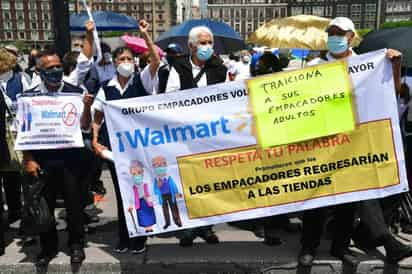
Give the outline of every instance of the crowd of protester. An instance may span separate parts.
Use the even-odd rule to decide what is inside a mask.
[[[42,176],[45,186],[42,193],[53,216],[58,196],[63,199],[68,227],[68,244],[72,263],[81,263],[85,258],[84,247],[86,239],[87,224],[93,221],[92,217],[85,213],[85,208],[94,202],[90,192],[104,195],[106,191],[100,176],[105,162],[110,172],[115,192],[118,219],[117,236],[118,244],[113,247],[113,252],[120,253],[130,252],[137,254],[145,252],[146,237],[129,238],[118,180],[113,163],[105,159],[104,151],[111,150],[105,121],[103,105],[105,101],[147,96],[211,85],[228,81],[235,81],[288,69],[291,56],[287,50],[274,55],[271,49],[253,50],[244,50],[230,54],[228,60],[224,60],[213,51],[213,33],[206,27],[195,27],[190,31],[188,40],[189,54],[184,54],[181,44],[172,43],[165,49],[166,55],[162,60],[148,33],[148,24],[143,19],[139,25],[140,32],[148,47],[148,51],[138,56],[126,46],[112,49],[106,44],[101,44],[102,60],[95,60],[93,55],[93,23],[88,21],[84,39],[75,41],[71,51],[60,57],[51,49],[42,50],[32,49],[28,59],[28,66],[24,71],[18,64],[18,50],[11,45],[0,49],[0,178],[6,200],[0,199],[0,215],[4,215],[4,209],[7,204],[7,220],[0,217],[0,256],[5,250],[4,235],[9,225],[22,218],[22,187],[34,177]],[[325,226],[332,236],[331,255],[340,259],[355,262],[358,258],[348,249],[351,241],[366,251],[384,245],[386,252],[386,258],[389,263],[397,263],[401,260],[412,255],[412,247],[401,243],[393,234],[394,222],[399,222],[404,233],[412,233],[410,220],[397,218],[403,194],[379,200],[371,200],[315,209],[296,214],[302,221],[302,227],[290,222],[291,215],[275,216],[231,223],[235,226],[253,231],[267,245],[282,245],[277,230],[282,229],[295,233],[301,232],[301,249],[298,255],[298,263],[311,266]],[[51,92],[76,93],[83,95],[84,109],[80,120],[85,144],[84,148],[57,150],[42,150],[24,151],[21,163],[9,143],[7,120],[15,115],[18,94],[43,94]],[[351,46],[355,31],[353,23],[348,18],[335,18],[328,28],[328,50],[322,57],[312,58],[306,65],[315,65],[356,55]],[[404,137],[408,175],[412,175],[412,152],[412,113],[409,109],[410,92],[408,86],[401,82],[401,53],[390,48],[386,54],[393,66],[396,93],[400,103],[401,126]],[[40,250],[37,260],[38,265],[46,265],[58,254],[58,234],[54,221],[47,229],[38,235]],[[180,247],[190,247],[197,236],[210,244],[217,244],[220,240],[211,226],[185,230],[178,234]],[[182,225],[174,200],[163,194],[163,209],[170,225],[169,206],[175,225]],[[26,244],[36,243],[35,239],[21,228],[19,233]]]

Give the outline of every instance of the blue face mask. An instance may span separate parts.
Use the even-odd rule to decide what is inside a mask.
[[[213,54],[213,49],[210,45],[207,45],[203,46],[198,46],[196,54],[197,58],[202,61],[206,61],[210,59]]]
[[[134,175],[133,178],[135,184],[138,185],[139,185],[143,183],[143,175]]]
[[[167,167],[156,167],[155,170],[156,175],[158,175],[158,176],[166,174],[167,170]]]
[[[327,46],[328,48],[331,53],[338,54],[345,52],[347,49],[348,51],[348,41],[346,37],[344,36],[330,36],[328,37]]]
[[[53,68],[49,69],[42,69],[40,72],[40,76],[43,81],[48,84],[55,86],[57,86],[61,84],[63,76],[63,69],[61,68]]]

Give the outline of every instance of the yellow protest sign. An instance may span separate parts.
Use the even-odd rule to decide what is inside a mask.
[[[346,61],[342,60],[294,71],[284,72],[254,78],[247,81],[250,102],[253,110],[257,138],[259,146],[266,147],[296,142],[351,131],[355,128],[355,119],[352,101],[352,87],[348,72]]]
[[[399,184],[399,169],[396,156],[390,119],[360,124],[360,128],[348,133],[315,139],[308,141],[263,149],[253,146],[225,150],[180,157],[178,163],[185,200],[187,207],[189,218],[193,219],[220,215],[257,208],[281,205],[338,194],[374,189],[378,189]]]

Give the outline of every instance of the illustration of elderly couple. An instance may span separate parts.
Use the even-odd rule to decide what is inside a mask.
[[[177,199],[182,198],[182,194],[178,192],[177,186],[171,176],[167,176],[167,162],[164,156],[157,156],[152,159],[152,168],[154,169],[156,176],[153,183],[153,189],[154,193],[158,198],[159,203],[162,207],[165,224],[163,227],[164,230],[170,226],[170,218],[169,209],[172,213],[174,223],[180,228],[182,224],[177,203]],[[130,167],[129,171],[133,178],[134,205],[130,205],[128,209],[130,215],[135,209],[139,226],[144,228],[146,232],[153,232],[153,227],[156,223],[156,216],[153,204],[149,190],[149,185],[144,180],[144,171],[143,164],[137,160],[132,160],[130,163]],[[134,219],[132,216],[136,231],[137,229],[136,224]]]

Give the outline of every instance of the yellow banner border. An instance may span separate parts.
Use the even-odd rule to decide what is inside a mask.
[[[381,119],[360,123],[358,124],[360,125],[384,121],[389,121],[392,137],[392,144],[394,156],[395,156],[397,173],[397,182],[393,183],[393,184],[382,187],[371,188],[363,189],[355,191],[350,191],[319,196],[314,198],[305,199],[301,200],[273,205],[262,206],[258,207],[239,210],[237,210],[220,214],[216,214],[199,217],[191,217],[187,213],[188,220],[193,220],[212,217],[220,216],[230,214],[263,208],[269,208],[269,207],[286,205],[296,203],[323,198],[331,196],[340,195],[350,193],[355,193],[372,190],[383,189],[395,186],[400,184],[400,175],[398,158],[396,149],[395,144],[395,140],[393,131],[392,122],[390,118],[384,118],[386,119]],[[187,155],[183,155],[176,157],[177,163],[179,158],[184,158],[189,156],[193,156],[205,154],[222,151],[252,147],[258,147],[257,143],[256,145],[249,145],[211,151],[192,154]],[[182,173],[180,165],[178,163],[179,172],[179,176],[182,187],[183,187]],[[182,191],[184,200],[186,205],[187,205],[185,193],[186,192]]]

